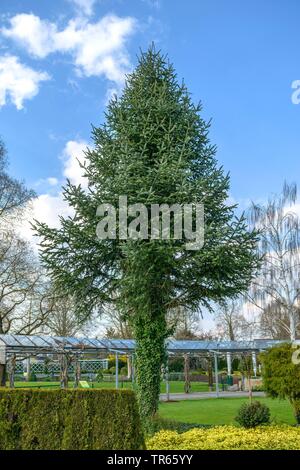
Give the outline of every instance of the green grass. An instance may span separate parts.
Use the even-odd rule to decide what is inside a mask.
[[[174,381],[170,382],[170,393],[184,393],[184,382],[182,381]],[[209,391],[208,386],[209,385],[205,383],[195,382],[192,384],[191,391],[194,392],[204,392]],[[114,388],[116,383],[112,382],[99,382],[97,383],[93,383],[93,387],[96,388]],[[120,388],[124,387],[125,388],[132,388],[132,384],[129,382],[120,382],[119,385]],[[161,383],[161,393],[165,393],[166,391],[166,385],[165,383]]]
[[[248,401],[244,398],[208,398],[210,399],[191,400],[187,400],[175,402],[163,403],[160,404],[159,415],[163,418],[189,423],[215,425],[232,424],[236,424],[234,419],[241,404]],[[291,405],[285,400],[276,400],[262,397],[258,400],[269,406],[271,413],[271,418],[277,423],[296,424]]]
[[[46,388],[55,388],[55,387],[59,388],[60,386],[60,382],[43,382],[37,381],[33,382],[21,381],[23,382],[16,381],[15,384],[15,388],[41,388],[39,387]],[[9,385],[7,382],[7,386],[9,386]]]
[[[55,386],[59,387],[61,383],[57,382],[38,382],[15,382],[15,387],[36,387],[55,388]],[[170,384],[170,393],[184,393],[184,381],[171,381]],[[203,392],[208,391],[208,383],[194,382],[193,381],[191,389],[192,392]],[[98,382],[90,383],[90,386],[94,388],[115,388],[115,382],[113,381],[111,382]],[[132,388],[132,382],[123,382],[119,381],[119,388]],[[161,393],[166,393],[166,385],[163,381],[161,384]],[[70,388],[72,385],[71,381],[69,384]]]

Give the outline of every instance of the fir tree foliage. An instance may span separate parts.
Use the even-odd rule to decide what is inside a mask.
[[[150,416],[157,412],[161,366],[165,359],[165,340],[170,334],[166,322],[166,314],[172,308],[184,306],[195,310],[202,306],[210,308],[212,302],[236,296],[247,288],[257,265],[255,250],[257,238],[256,233],[248,231],[244,217],[236,218],[234,214],[235,206],[228,205],[229,177],[218,164],[215,157],[216,149],[209,141],[208,134],[210,125],[201,118],[201,105],[194,105],[185,84],[178,82],[174,69],[166,57],[152,47],[140,55],[137,67],[127,78],[122,96],[113,98],[108,105],[103,126],[93,128],[92,134],[94,146],[86,150],[86,161],[83,170],[88,180],[88,192],[68,182],[64,190],[64,197],[74,210],[74,217],[61,218],[61,228],[54,229],[37,222],[35,227],[41,238],[41,257],[58,286],[76,295],[78,314],[84,316],[106,304],[113,304],[131,324],[137,341],[136,360],[138,398],[142,415]],[[178,240],[128,239],[100,240],[96,238],[96,227],[99,220],[96,216],[97,206],[102,203],[109,203],[118,208],[119,196],[127,195],[128,204],[143,203],[150,209],[150,204],[170,204],[203,203],[205,214],[205,242],[201,250],[185,250],[186,238]]]

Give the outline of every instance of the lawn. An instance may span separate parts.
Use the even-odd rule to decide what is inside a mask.
[[[21,387],[42,387],[53,388],[61,386],[58,381],[54,382],[39,382],[41,381],[33,382],[20,382],[16,381],[14,386],[18,388]],[[184,393],[184,381],[171,381],[170,384],[170,393]],[[203,392],[208,391],[208,384],[200,382],[192,382],[191,392]],[[114,381],[110,382],[89,382],[91,388],[115,388],[115,382]],[[123,382],[119,381],[119,388],[132,388],[132,382]],[[166,392],[166,385],[163,381],[161,384],[161,392],[164,393]],[[72,381],[68,384],[72,387]]]
[[[184,393],[184,381],[170,381],[170,393]],[[191,392],[204,392],[209,391],[207,383],[194,382],[191,387]],[[115,382],[98,382],[96,383],[91,383],[90,385],[95,388],[115,388]],[[124,387],[125,388],[132,388],[132,383],[128,382],[120,382],[119,385],[120,388]],[[166,393],[166,385],[163,381],[161,384],[161,393]]]
[[[248,399],[242,398],[208,398],[210,399],[191,400],[187,400],[175,402],[163,403],[160,404],[159,413],[161,417],[183,422],[216,425],[231,424],[235,424],[234,419],[237,414],[238,408]],[[262,397],[258,400],[268,405],[271,411],[271,418],[277,423],[295,424],[295,420],[291,406],[287,401],[267,398]]]

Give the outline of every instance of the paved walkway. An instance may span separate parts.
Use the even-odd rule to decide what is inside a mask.
[[[194,392],[192,393],[170,393],[169,399],[173,401],[188,400],[193,400],[211,398],[216,398],[216,392]],[[244,392],[240,391],[233,392],[219,391],[219,397],[237,398],[240,397],[247,397],[249,396],[248,392]],[[253,392],[253,397],[261,397],[265,396],[265,392]],[[160,401],[166,401],[167,397],[165,393],[160,395]]]

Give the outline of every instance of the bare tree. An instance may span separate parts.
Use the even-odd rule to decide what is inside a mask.
[[[108,338],[112,338],[129,339],[133,338],[133,333],[132,328],[129,323],[127,319],[125,319],[123,315],[116,309],[110,307],[109,310],[104,310],[103,314],[108,320],[108,324],[106,328],[105,335]]]
[[[255,326],[250,323],[242,312],[243,303],[241,299],[237,300],[230,300],[221,303],[219,309],[215,310],[214,317],[216,324],[216,331],[217,335],[223,339],[227,339],[231,341],[237,340],[251,336],[250,330]]]
[[[192,311],[186,307],[182,306],[178,306],[169,310],[167,318],[167,322],[169,329],[171,335],[176,339],[198,339],[198,334],[201,330],[200,326],[201,312],[199,311]]]
[[[264,336],[269,337],[273,339],[290,339],[289,330],[289,318],[286,309],[282,308],[282,305],[275,301],[267,305],[261,313],[260,320],[260,329]],[[300,329],[300,311],[297,307],[297,315],[296,319],[297,329],[296,333],[299,337]]]
[[[86,324],[86,320],[81,319],[76,315],[75,310],[75,301],[72,297],[62,296],[55,294],[52,290],[53,294],[49,293],[48,299],[49,305],[51,308],[51,313],[48,315],[46,324],[47,326],[47,330],[52,334],[59,336],[65,337],[70,336],[70,337],[75,336],[80,332],[81,332]]]
[[[20,216],[20,211],[22,211],[24,207],[35,195],[34,191],[29,190],[25,187],[24,183],[17,180],[8,175],[6,171],[8,165],[7,160],[7,153],[3,142],[0,138],[0,222],[7,217],[12,218],[12,217],[16,218]]]
[[[251,286],[248,296],[249,300],[264,313],[270,304],[276,305],[277,310],[281,312],[277,319],[293,342],[296,338],[299,320],[300,280],[300,219],[293,209],[297,196],[297,188],[295,184],[289,185],[285,183],[281,194],[272,198],[264,205],[252,204],[249,219],[253,226],[260,231],[260,242],[258,248],[263,261],[261,271]],[[287,318],[288,322],[281,321],[283,316]]]
[[[40,267],[28,243],[23,240],[15,233],[11,229],[10,230],[0,231],[0,333],[5,334],[11,332],[18,334],[30,334],[45,325],[46,319],[50,311],[49,306],[45,308],[45,279]]]

